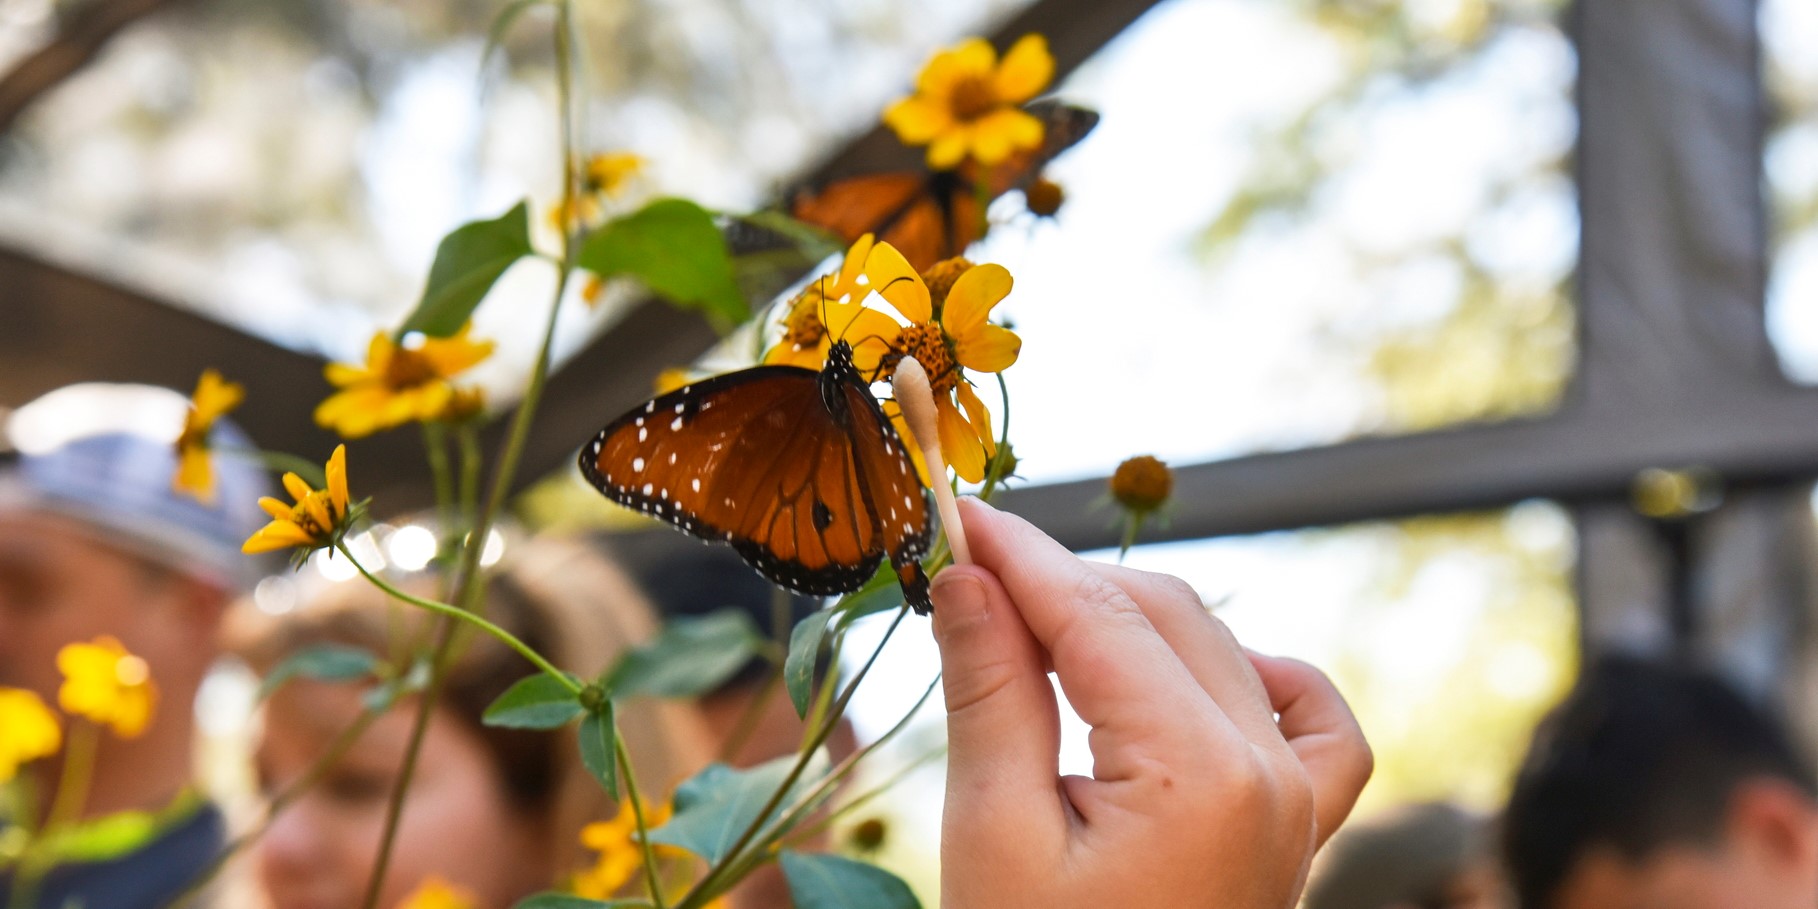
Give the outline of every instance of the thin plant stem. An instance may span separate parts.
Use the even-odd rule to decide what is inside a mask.
[[[431,470],[439,524],[446,530],[451,524],[452,509],[455,505],[455,492],[447,448],[446,427],[439,422],[429,421],[422,424],[422,429],[426,454]]]
[[[684,898],[676,909],[697,909],[720,892],[714,888],[727,888],[737,879],[727,880],[729,870],[737,866],[743,851],[768,823],[772,815],[787,797],[790,790],[805,771],[814,755],[836,727],[857,688],[881,654],[888,641],[910,610],[905,605],[898,608],[896,616],[865,663],[843,690],[826,719],[800,754],[789,772],[751,822],[727,851],[724,856]]]
[[[582,686],[556,667],[542,655],[509,632],[481,616],[448,604],[411,595],[373,574],[353,556],[344,543],[336,543],[337,548],[364,577],[387,594],[397,599],[453,620],[467,623],[490,635],[518,653],[540,670],[563,684],[568,690],[577,695],[582,691]]]
[[[638,836],[644,859],[643,863],[651,898],[655,905],[655,909],[667,909],[652,845],[649,840],[646,814],[630,758],[622,737],[615,732],[614,739],[615,752],[622,771],[621,778],[624,785],[627,798],[631,806]]]
[[[574,268],[575,238],[565,230],[562,236],[561,265],[539,349],[525,394],[518,408],[496,468],[493,485],[462,550],[455,601],[468,607],[478,598],[479,557],[492,524],[510,490],[549,371],[552,343],[558,316]],[[454,641],[455,616],[444,612],[432,657],[430,678],[421,699],[401,769],[388,806],[384,830],[362,909],[375,909],[394,845],[405,798],[443,680],[442,670]],[[563,211],[572,211],[576,194],[572,70],[572,2],[565,0],[558,3],[554,38],[563,178]],[[558,671],[554,673],[569,685],[575,684]]]
[[[785,839],[788,845],[799,845],[809,841],[859,808],[883,794],[914,772],[933,760],[946,754],[948,749],[945,744],[923,754],[899,769],[881,783],[839,806],[823,818],[791,832]]]
[[[464,528],[472,524],[477,518],[479,491],[483,462],[477,429],[472,423],[464,423],[457,428],[456,433],[460,454],[460,476],[458,497],[459,525]]]
[[[92,779],[101,726],[87,719],[77,719],[71,724],[58,785],[49,810],[34,842],[20,862],[9,898],[9,905],[15,909],[31,909],[35,902],[39,885],[52,866],[51,856],[41,853],[34,855],[32,850],[53,844],[61,833],[80,818]]]

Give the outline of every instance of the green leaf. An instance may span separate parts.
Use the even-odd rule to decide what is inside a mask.
[[[379,658],[368,651],[341,645],[315,645],[303,649],[291,655],[265,676],[258,693],[258,699],[264,699],[291,678],[300,676],[322,680],[339,681],[351,680],[373,675],[381,664]]]
[[[648,909],[654,905],[647,900],[629,899],[620,899],[605,901],[593,900],[571,894],[555,892],[545,892],[525,899],[515,904],[514,909]]]
[[[445,236],[438,247],[423,296],[397,333],[421,332],[434,337],[446,337],[458,332],[501,275],[520,259],[533,253],[529,235],[528,203],[522,202],[495,220],[469,222]]]
[[[837,235],[823,228],[797,219],[780,210],[766,209],[739,216],[734,219],[787,243],[811,266],[832,255],[846,251],[846,246]]]
[[[588,714],[582,722],[579,730],[580,750],[583,764],[614,800],[618,799],[619,793],[615,740],[616,733],[611,702],[605,700],[600,710]]]
[[[833,609],[840,614],[841,625],[849,625],[865,616],[901,607],[904,602],[904,595],[893,568],[886,562],[873,577],[858,590],[844,597]]]
[[[908,886],[892,873],[876,866],[833,855],[804,853],[786,850],[780,854],[780,863],[788,882],[792,899],[797,909],[920,909],[920,903]]]
[[[798,715],[805,717],[812,694],[812,688],[822,643],[828,623],[836,614],[830,610],[819,610],[803,618],[793,629],[784,668],[784,677],[787,690]]]
[[[710,214],[692,201],[663,197],[635,212],[607,223],[586,238],[576,262],[604,279],[628,274],[680,307],[700,307],[725,326],[737,325],[750,317],[750,310],[736,282],[725,240]]]
[[[483,724],[490,726],[543,730],[559,728],[586,712],[573,691],[548,674],[539,672],[516,683],[492,703],[483,714]]]
[[[667,823],[648,832],[651,842],[677,846],[701,856],[711,863],[719,863],[744,831],[751,826],[792,769],[799,755],[789,754],[748,770],[735,770],[722,763],[714,763],[678,787],[674,798],[675,811]],[[792,786],[789,794],[767,821],[771,820],[808,788],[825,771],[824,753],[819,753]]]
[[[643,695],[678,698],[693,697],[713,690],[741,669],[766,641],[745,612],[730,608],[701,617],[672,620],[653,642],[628,652],[612,670],[607,686],[614,696]]]

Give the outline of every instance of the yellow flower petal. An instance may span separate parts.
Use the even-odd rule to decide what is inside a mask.
[[[172,482],[173,490],[190,495],[205,505],[212,505],[215,497],[211,453],[203,448],[185,448],[179,454],[179,465]]]
[[[942,310],[941,324],[946,334],[957,340],[977,331],[986,323],[991,310],[1009,294],[1013,286],[1013,279],[1010,273],[1000,265],[988,263],[972,267],[964,272],[954,281]]]
[[[282,482],[286,490],[296,502],[301,503],[308,497],[312,489],[303,479],[293,472],[287,472],[282,478]]]
[[[475,342],[467,339],[472,326],[470,321],[455,335],[447,338],[427,338],[418,353],[426,359],[442,379],[451,378],[484,360],[491,355],[497,345],[491,341]]]
[[[948,106],[921,96],[913,96],[899,100],[886,109],[883,120],[897,135],[899,140],[907,145],[920,145],[929,143],[955,125]]]
[[[900,313],[913,324],[920,324],[932,319],[932,306],[929,293],[919,274],[890,243],[878,243],[872,250],[866,264],[866,274],[874,291],[882,295]]]
[[[61,745],[61,729],[55,716],[36,693],[25,689],[0,687],[0,785],[16,776],[18,767],[31,761],[54,754]]]
[[[935,170],[950,170],[956,167],[964,160],[968,147],[969,136],[963,126],[943,134],[930,144],[926,159],[928,166]]]
[[[267,496],[258,498],[258,506],[274,519],[286,521],[290,520],[292,513],[292,507],[275,498]]]
[[[818,347],[804,347],[785,341],[770,348],[764,356],[763,363],[767,365],[788,365],[818,371],[824,363],[825,353]]]
[[[1021,104],[1041,92],[1053,77],[1054,62],[1045,39],[1041,34],[1028,34],[1019,39],[1005,55],[993,78],[993,87],[998,99],[1009,104]]]
[[[193,398],[194,416],[199,426],[208,426],[221,416],[238,406],[244,398],[244,388],[239,384],[225,381],[219,372],[211,368],[205,370],[201,376]]]
[[[964,367],[982,372],[999,372],[1015,363],[1020,352],[1021,340],[1014,332],[996,325],[986,324],[967,336],[955,339],[955,358]]]
[[[156,690],[143,660],[133,655],[115,638],[103,635],[91,642],[76,642],[64,646],[57,655],[57,665],[65,678],[57,696],[59,703],[66,712],[84,717],[98,724],[111,726],[115,733],[125,739],[140,735],[149,723],[156,700]]]
[[[336,447],[325,467],[325,473],[330,500],[334,505],[337,519],[345,517],[348,511],[349,495],[346,476],[346,461],[345,444]]]
[[[956,83],[967,78],[989,78],[996,63],[996,52],[987,40],[975,37],[935,54],[918,74],[916,85],[916,93],[943,101],[951,94]]]
[[[863,273],[874,245],[874,236],[870,233],[866,233],[853,243],[844,256],[838,278],[838,282],[827,296],[842,297],[850,294],[855,296],[859,289],[858,282]],[[850,302],[860,302],[856,298]]]
[[[937,426],[942,454],[959,477],[963,480],[974,483],[982,481],[986,462],[984,451],[977,434],[949,397],[943,395],[936,398]]]
[[[313,543],[314,539],[300,526],[290,520],[274,520],[257,531],[243,543],[242,553],[255,554],[281,550]]]
[[[331,362],[324,367],[324,376],[330,384],[338,388],[353,385],[357,383],[367,381],[371,376],[371,372],[363,367],[350,364]]]
[[[995,457],[997,447],[992,425],[990,413],[969,383],[962,381],[956,386],[956,396],[968,419],[982,444],[987,459]]]

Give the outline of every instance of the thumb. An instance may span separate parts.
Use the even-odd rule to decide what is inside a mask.
[[[938,575],[931,588],[934,634],[941,655],[949,744],[945,825],[948,833],[972,840],[974,846],[1028,839],[1032,821],[1058,831],[1065,820],[1055,786],[1058,778],[1059,724],[1054,690],[1046,674],[1044,654],[996,576],[979,566],[951,566]],[[973,848],[954,841],[947,848]]]

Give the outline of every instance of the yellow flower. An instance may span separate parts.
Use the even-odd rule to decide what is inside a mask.
[[[839,271],[822,276],[810,284],[792,302],[783,322],[785,334],[762,358],[765,364],[792,365],[815,370],[821,370],[833,341],[844,339],[853,345],[855,366],[867,377],[876,371],[889,341],[901,328],[888,316],[860,305],[870,289],[858,283],[873,248],[873,235],[864,234],[848,249]],[[887,343],[874,343],[880,337]]]
[[[928,145],[927,164],[940,171],[955,168],[969,156],[985,167],[999,164],[1016,152],[1038,149],[1043,139],[1043,123],[1019,107],[1046,87],[1053,74],[1054,63],[1043,37],[1033,33],[1018,40],[1000,62],[990,43],[977,37],[935,54],[918,75],[914,94],[892,104],[883,118],[905,145]]]
[[[57,664],[64,678],[58,697],[60,706],[68,713],[86,718],[98,724],[110,726],[120,738],[135,738],[143,732],[150,721],[157,698],[157,690],[151,679],[149,667],[143,659],[128,652],[121,642],[110,636],[102,636],[88,643],[77,642],[66,645],[57,653]]]
[[[331,362],[324,370],[328,381],[340,390],[316,407],[315,422],[351,440],[413,421],[445,420],[456,395],[450,379],[489,357],[495,343],[470,341],[471,322],[450,338],[424,338],[419,346],[397,346],[385,332],[376,333],[371,340],[364,366]]]
[[[601,853],[595,865],[577,874],[572,885],[575,894],[589,899],[604,900],[616,893],[643,865],[642,848],[636,837],[637,825],[631,804],[627,799],[612,820],[587,824],[580,833],[582,846]],[[671,806],[666,804],[646,806],[646,828],[653,828],[665,822],[671,814]],[[656,846],[654,851],[663,855],[683,854],[681,850],[666,846]]]
[[[982,482],[987,464],[997,451],[988,412],[962,371],[998,372],[1014,364],[1020,352],[1021,340],[1015,333],[987,321],[991,310],[1010,292],[1013,282],[1009,271],[993,263],[968,267],[952,279],[946,298],[936,300],[928,284],[890,244],[878,244],[869,257],[866,271],[871,284],[910,322],[893,342],[891,356],[884,361],[887,369],[903,356],[913,356],[927,371],[935,397],[940,447],[957,474],[968,482]],[[936,287],[947,285],[948,263],[939,263],[930,272]]]
[[[274,519],[246,540],[242,548],[245,553],[260,553],[301,546],[315,548],[331,545],[337,533],[349,519],[349,496],[346,478],[345,445],[337,445],[325,469],[327,489],[314,490],[295,473],[286,473],[281,480],[295,502],[292,506],[272,497],[261,497],[258,504]]]
[[[172,479],[172,489],[190,495],[204,504],[213,505],[215,493],[215,479],[209,452],[209,434],[215,422],[243,402],[244,390],[240,384],[225,381],[218,371],[211,368],[204,371],[199,379],[183,429],[175,445],[179,463],[177,472]]]
[[[571,206],[559,201],[549,212],[550,223],[558,230],[569,230],[597,224],[604,213],[603,199],[622,197],[634,177],[645,169],[647,162],[641,156],[626,152],[595,154],[584,165],[579,175],[580,185]]]
[[[469,891],[454,886],[437,876],[432,875],[427,878],[399,904],[398,909],[477,909],[476,897]]]
[[[61,745],[61,731],[55,716],[36,693],[23,689],[0,687],[0,784],[12,780],[20,766],[33,760],[54,754]]]
[[[695,380],[692,374],[686,368],[672,367],[660,371],[653,382],[654,395],[660,396],[679,389],[690,384]]]

